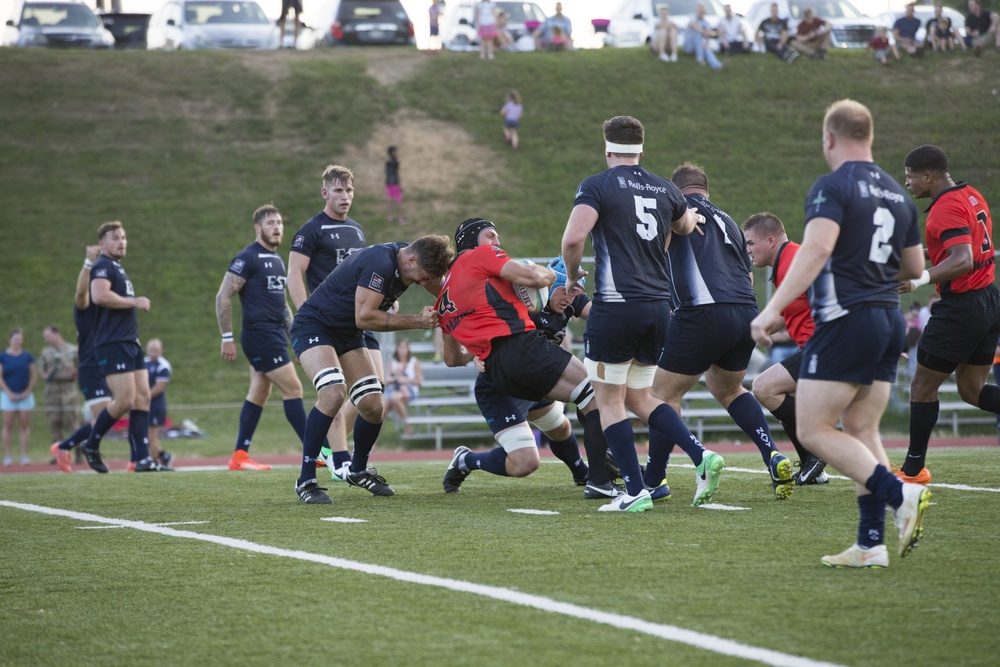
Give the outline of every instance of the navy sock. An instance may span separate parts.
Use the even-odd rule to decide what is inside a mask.
[[[110,430],[117,420],[109,414],[105,407],[97,417],[87,440],[83,446],[91,450],[97,450],[100,445],[102,437]]]
[[[881,502],[885,502],[894,509],[898,509],[903,500],[902,486],[903,482],[889,471],[885,466],[878,464],[872,475],[865,482],[865,487]]]
[[[506,464],[507,456],[506,452],[503,448],[498,446],[491,450],[484,452],[468,452],[464,458],[464,466],[470,470],[482,470],[500,476],[509,476],[506,470]]]
[[[296,433],[300,441],[304,441],[305,433],[305,427],[307,418],[305,413],[302,398],[296,399],[287,399],[283,401],[284,412],[286,419],[291,425]]]
[[[350,468],[352,472],[361,472],[367,468],[369,456],[378,438],[383,422],[371,423],[363,419],[359,413],[355,421],[353,436],[354,440],[354,455]]]
[[[239,429],[235,449],[238,450],[248,451],[254,434],[262,413],[263,407],[252,403],[248,400],[245,400],[241,410],[239,421]]]
[[[800,462],[805,461],[811,454],[801,443],[797,436],[797,425],[795,413],[795,399],[793,395],[786,395],[781,405],[771,412],[779,421],[797,453],[799,458]]]
[[[132,444],[133,448],[134,461],[141,461],[149,458],[148,441],[148,434],[149,412],[141,410],[132,410],[129,414],[129,438]]]
[[[336,468],[340,468],[343,464],[351,462],[351,458],[348,451],[344,450],[345,451],[336,451],[332,452],[333,460]]]
[[[597,485],[603,485],[609,482],[606,466],[607,456],[607,444],[600,421],[600,413],[595,409],[584,415],[577,409],[577,416],[584,429],[584,447],[587,453],[588,471],[588,482]]]
[[[701,464],[705,449],[695,436],[691,432],[671,406],[663,403],[651,412],[648,423],[650,428],[659,431],[672,443],[680,447],[691,459],[696,466]]]
[[[884,543],[886,503],[878,500],[872,493],[857,497],[860,516],[857,541],[858,545],[867,549]]]
[[[674,445],[662,432],[650,428],[647,464],[643,481],[646,486],[652,488],[659,486],[665,478],[667,463]]]
[[[320,449],[334,418],[323,413],[315,406],[311,411],[306,421],[302,446],[303,454],[302,464],[298,484],[316,477],[316,464],[320,454]]]
[[[772,452],[777,451],[774,445],[770,430],[761,406],[750,392],[742,394],[730,403],[728,411],[733,420],[756,445],[763,459],[765,466],[769,466]]]
[[[901,468],[904,474],[911,476],[917,475],[925,467],[926,455],[931,434],[939,416],[939,401],[925,402],[910,402],[910,438],[906,458]]]
[[[1000,414],[1000,386],[987,384],[983,387],[978,397],[977,404],[980,409],[993,413]]]
[[[87,423],[82,426],[65,440],[59,443],[59,449],[65,450],[69,450],[78,445],[86,441],[92,429],[91,423]]]
[[[575,435],[571,433],[568,439],[560,441],[549,440],[549,448],[553,455],[566,464],[575,479],[582,479],[587,477],[588,471],[587,465],[583,460],[580,454],[578,443]]]
[[[634,432],[629,420],[625,419],[604,429],[604,434],[609,447],[614,455],[617,461],[629,495],[634,496],[639,494],[644,488],[634,441]]]

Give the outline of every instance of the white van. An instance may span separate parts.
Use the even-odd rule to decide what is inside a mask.
[[[623,0],[610,21],[605,42],[607,46],[622,47],[636,47],[650,44],[659,18],[659,9],[663,4],[669,7],[671,20],[679,27],[679,44],[683,46],[683,35],[689,21],[695,14],[695,9],[698,4],[706,5],[705,17],[712,26],[716,27],[720,18],[724,15],[724,5],[717,0]]]

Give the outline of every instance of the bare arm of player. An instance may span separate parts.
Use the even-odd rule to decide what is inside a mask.
[[[304,278],[311,262],[311,258],[292,250],[289,254],[289,266],[287,276],[287,288],[293,304],[296,310],[300,309],[302,305],[308,297],[307,291]]]
[[[156,398],[163,394],[168,384],[165,380],[157,379],[154,385],[150,391],[150,398],[151,400]]]
[[[500,276],[506,280],[516,284],[534,288],[546,287],[552,285],[555,280],[555,272],[547,266],[522,264],[519,260],[508,260],[501,269]]]
[[[937,283],[950,280],[969,272],[973,269],[974,264],[971,244],[960,244],[947,249],[948,255],[943,261],[927,270],[929,283]],[[914,290],[919,286],[926,283],[921,280],[912,280],[902,275],[905,266],[901,266],[900,277],[904,278],[899,282],[898,293],[908,293]],[[921,251],[920,271],[915,278],[922,275],[924,263]],[[904,264],[906,257],[904,248]]]
[[[443,352],[442,356],[445,363],[448,367],[464,366],[474,359],[474,355],[466,350],[454,337],[449,334],[443,334]]]
[[[99,253],[100,247],[96,245],[86,247],[85,263],[78,276],[74,301],[76,307],[80,310],[84,310],[88,308],[90,304],[90,265],[97,257]]]
[[[246,280],[228,271],[222,282],[216,297],[216,311],[219,330],[223,337],[221,344],[221,355],[224,360],[232,362],[236,360],[236,350],[235,343],[232,339],[232,299],[242,288],[246,284]]]
[[[355,324],[360,329],[378,331],[394,331],[410,329],[432,329],[439,325],[437,312],[430,306],[426,306],[416,315],[407,315],[387,312],[379,309],[384,297],[381,293],[359,286],[355,293]]]
[[[767,345],[771,345],[770,330],[781,316],[782,311],[811,285],[822,269],[831,255],[840,233],[840,225],[830,219],[819,217],[809,220],[805,228],[803,241],[782,282],[766,306],[751,323],[751,334],[756,342]]]
[[[587,238],[596,224],[598,217],[597,211],[589,206],[581,204],[574,207],[567,222],[561,244],[561,254],[567,269],[567,284],[573,284],[588,273],[580,267]]]
[[[150,302],[148,298],[144,297],[129,297],[119,295],[112,290],[110,280],[99,278],[91,281],[91,298],[94,304],[103,307],[113,309],[125,309],[136,308],[148,312],[150,309]]]
[[[670,226],[672,232],[685,236],[695,231],[704,237],[704,230],[698,226],[706,223],[704,216],[698,213],[696,209],[688,208],[684,215],[676,221],[673,221]]]

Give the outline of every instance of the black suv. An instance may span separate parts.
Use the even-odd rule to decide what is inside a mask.
[[[328,0],[318,11],[310,15],[308,21],[321,35],[321,43],[328,45],[415,45],[414,28],[400,0]]]

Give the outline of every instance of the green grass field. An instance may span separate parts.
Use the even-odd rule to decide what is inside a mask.
[[[951,449],[933,452],[934,505],[927,513],[925,538],[905,561],[895,557],[895,531],[889,526],[890,568],[881,571],[833,570],[819,565],[819,556],[840,551],[853,541],[857,517],[852,484],[839,476],[826,486],[799,488],[788,502],[775,501],[757,456],[731,453],[716,503],[731,510],[690,507],[694,486],[692,470],[676,461],[668,477],[674,497],[641,515],[599,515],[559,462],[549,462],[528,479],[512,480],[476,472],[456,495],[444,494],[439,483],[446,462],[378,463],[398,495],[381,499],[341,485],[331,488],[333,506],[302,506],[291,491],[296,471],[281,468],[262,473],[182,472],[166,475],[4,475],[0,499],[0,589],[2,593],[0,664],[159,665],[322,663],[342,665],[599,665],[603,664],[674,665],[994,665],[999,647],[995,574],[1000,564],[993,527],[1000,508],[999,467],[991,450]],[[513,509],[542,510],[550,514],[512,514]]]
[[[775,502],[755,455],[731,455],[719,502],[745,511],[694,509],[691,469],[675,466],[669,478],[677,497],[640,516],[599,515],[557,463],[522,481],[474,475],[459,496],[445,496],[439,482],[445,464],[374,462],[398,491],[394,498],[374,499],[360,489],[333,488],[334,506],[303,507],[294,496],[292,469],[260,473],[180,472],[167,475],[0,475],[0,665],[188,665],[305,663],[419,665],[662,665],[995,665],[999,642],[996,534],[999,468],[993,449],[933,451],[936,506],[928,513],[926,538],[913,555],[881,572],[832,571],[819,566],[819,556],[840,551],[854,540],[856,505],[848,481],[799,490],[788,503]],[[122,219],[131,240],[125,269],[154,309],[140,318],[142,337],[161,337],[176,372],[169,393],[172,405],[239,404],[247,391],[246,366],[221,362],[213,299],[230,257],[253,239],[248,217],[258,205],[272,200],[286,215],[286,238],[321,207],[318,176],[327,162],[346,162],[360,175],[353,213],[373,243],[452,231],[462,218],[481,215],[498,221],[506,249],[516,256],[554,255],[580,179],[604,168],[599,123],[614,114],[633,114],[647,125],[645,166],[664,175],[686,159],[706,166],[714,200],[739,221],[762,208],[777,212],[800,239],[802,199],[815,178],[826,171],[819,140],[823,109],[839,97],[853,97],[871,106],[876,120],[875,158],[897,174],[909,149],[927,142],[946,148],[957,179],[970,181],[997,207],[1000,197],[1000,57],[911,59],[884,69],[862,53],[841,53],[789,67],[773,57],[737,58],[717,77],[689,61],[666,67],[642,49],[519,55],[487,64],[465,54],[424,55],[402,50],[344,49],[299,53],[81,53],[0,49],[0,224],[6,243],[0,306],[0,330],[25,326],[29,351],[40,350],[42,327],[54,321],[71,333],[71,294],[85,246],[103,220]],[[183,457],[227,454],[236,435],[236,407],[174,413],[195,420],[210,437],[167,445]],[[381,168],[387,143],[400,143],[411,224],[404,230],[384,222]],[[275,396],[262,421],[253,451],[281,455],[299,450]],[[522,151],[513,155],[502,143],[498,110],[511,87],[525,99]],[[36,461],[48,459],[48,428],[35,414],[31,454]],[[430,299],[415,289],[403,305],[410,310]],[[124,458],[124,443],[107,442],[108,458]],[[558,514],[516,515],[510,509],[545,510]],[[390,426],[379,446],[394,445]],[[322,521],[336,516],[366,523]]]

